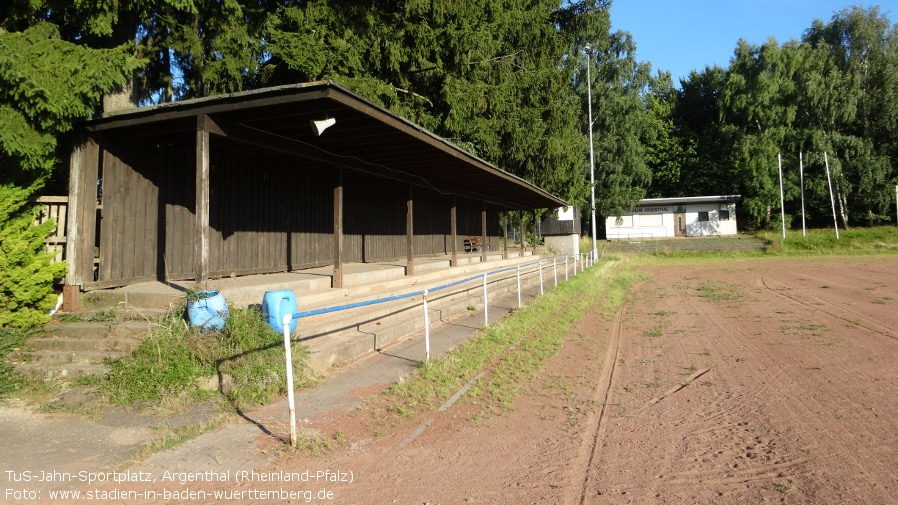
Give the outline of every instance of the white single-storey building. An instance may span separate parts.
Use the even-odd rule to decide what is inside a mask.
[[[724,235],[733,235],[737,234],[736,203],[741,197],[740,195],[722,195],[691,197],[644,199],[639,201],[635,209],[621,217],[611,216],[606,219],[606,238],[610,240],[616,239],[653,238]]]

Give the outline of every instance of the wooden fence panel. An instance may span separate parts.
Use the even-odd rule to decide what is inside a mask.
[[[39,225],[51,220],[55,222],[55,227],[45,239],[46,252],[54,254],[53,261],[65,261],[65,247],[67,236],[67,228],[68,196],[42,196],[35,199],[39,209],[35,224]]]

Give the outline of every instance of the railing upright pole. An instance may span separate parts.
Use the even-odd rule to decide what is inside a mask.
[[[540,296],[544,295],[543,278],[543,273],[542,262],[541,259],[538,263],[539,276],[540,282]]]
[[[286,362],[286,372],[288,397],[288,401],[290,420],[290,437],[291,447],[296,447],[297,443],[296,422],[292,358],[290,331],[289,325],[292,318],[292,314],[285,314],[282,319],[285,350]]]
[[[428,302],[427,298],[428,292],[426,288],[423,292],[423,306],[424,314],[425,336],[425,360],[428,361],[430,360],[430,342],[429,319]]]
[[[484,327],[489,326],[488,309],[488,288],[487,290],[488,282],[487,278],[489,273],[483,273],[483,286],[484,308]]]
[[[520,268],[519,264],[516,269],[517,273],[517,289],[518,301],[518,305],[519,309],[522,306],[521,295]]]
[[[553,271],[554,281],[554,285],[556,288],[558,283],[557,268],[557,257],[553,257]]]

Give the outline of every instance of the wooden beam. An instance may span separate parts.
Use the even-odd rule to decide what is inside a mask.
[[[454,267],[458,265],[457,248],[457,197],[453,194],[452,205],[450,211],[451,246],[451,260],[450,265]]]
[[[408,189],[407,210],[407,220],[406,224],[407,232],[407,262],[406,275],[410,276],[414,275],[414,250],[413,243],[414,237],[413,226],[414,222],[413,218],[414,196],[413,194],[414,186],[410,184]]]
[[[344,174],[342,168],[338,168],[336,179],[333,190],[333,233],[334,259],[332,287],[339,288],[343,288],[343,196]]]
[[[194,250],[195,248],[194,265],[195,281],[200,284],[207,282],[210,268],[209,261],[210,219],[209,211],[210,205],[210,133],[208,129],[207,116],[198,116],[197,120],[196,143],[196,173]]]
[[[508,246],[508,213],[506,212],[503,218],[503,235],[504,239],[503,252],[503,259],[509,259]]]
[[[487,205],[484,201],[481,213],[481,260],[484,264],[487,260],[488,256],[487,251],[488,247],[487,238]]]
[[[77,290],[70,287],[65,293],[72,296],[80,292],[80,286],[93,282],[94,248],[96,236],[97,190],[100,151],[99,145],[91,138],[82,136],[76,140],[70,159],[70,183],[68,205],[68,226],[66,246],[66,259],[68,267],[65,283],[70,286],[78,286]],[[68,300],[70,308],[78,300]]]

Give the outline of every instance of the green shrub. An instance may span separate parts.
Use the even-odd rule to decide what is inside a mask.
[[[55,225],[50,221],[34,227],[35,212],[27,205],[28,190],[0,185],[0,273],[0,327],[11,326],[26,328],[45,323],[50,319],[47,313],[56,303],[57,297],[54,291],[54,283],[65,274],[65,264],[60,262],[52,263],[53,254],[45,252],[44,241]]]

